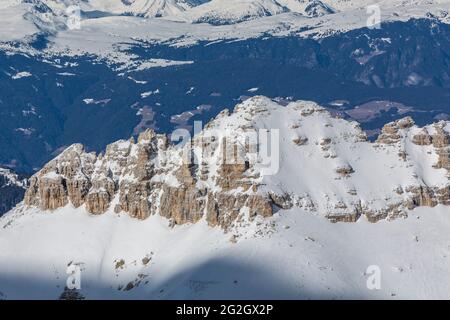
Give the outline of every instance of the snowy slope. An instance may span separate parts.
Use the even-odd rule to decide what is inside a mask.
[[[0,289],[3,299],[58,299],[65,286],[67,265],[71,262],[82,265],[81,292],[87,299],[254,299],[262,298],[314,299],[342,299],[346,298],[369,299],[416,299],[449,298],[450,284],[447,275],[450,265],[448,208],[438,207],[433,209],[416,209],[408,219],[373,224],[363,221],[353,224],[332,224],[309,213],[295,210],[278,214],[268,221],[257,221],[240,229],[237,243],[230,241],[232,234],[224,234],[221,230],[208,228],[205,223],[170,228],[158,215],[143,222],[110,213],[97,217],[88,217],[83,210],[63,209],[50,214],[38,212],[11,213],[0,220]],[[381,290],[367,290],[367,268],[373,265],[379,266],[381,271]],[[130,283],[140,285],[128,291],[123,290]],[[116,269],[117,262],[124,259],[125,265]],[[141,261],[148,256],[152,261],[146,265]]]
[[[147,132],[137,141],[119,141],[109,146],[106,154],[98,157],[91,153],[83,153],[81,146],[72,146],[34,176],[26,200],[31,206],[22,204],[0,219],[0,290],[4,299],[25,298],[57,299],[64,290],[67,264],[78,264],[82,269],[82,295],[88,298],[151,298],[155,299],[190,298],[449,298],[450,283],[445,275],[450,263],[448,242],[449,212],[449,200],[448,156],[450,123],[442,122],[422,128],[415,126],[409,118],[387,125],[376,143],[368,142],[356,123],[336,118],[312,102],[295,102],[283,107],[265,97],[255,97],[237,106],[232,114],[223,112],[194,139],[194,151],[202,166],[181,175],[177,174],[184,148],[162,147],[162,136],[157,136],[157,146],[152,132]],[[222,155],[214,152],[223,149],[220,145],[202,158],[199,147],[212,133],[219,134],[217,143],[227,137],[240,142],[249,128],[279,130],[279,172],[264,174],[265,162],[251,162],[243,180],[256,182],[256,190],[226,189],[221,183],[220,162]],[[43,211],[37,207],[58,201],[64,186],[93,185],[88,195],[104,194],[103,181],[133,189],[144,168],[150,168],[154,175],[147,178],[156,192],[163,185],[184,190],[168,203],[152,198],[155,213],[141,220],[132,219],[120,203],[129,200],[117,191],[105,213],[87,214],[87,204],[61,203],[54,211]],[[238,209],[238,216],[226,230],[211,226],[210,218],[191,208],[192,199],[182,199],[187,193],[186,174],[193,176],[192,187],[202,189],[199,200],[213,192],[225,197],[224,207],[234,198],[252,192],[272,198],[275,209],[272,216],[250,216],[248,204]],[[192,214],[201,217],[194,223],[177,224],[162,217],[172,210],[179,198],[184,216]],[[366,284],[368,266],[381,268],[381,290],[368,290]],[[154,154],[148,154],[149,162],[139,163],[146,155],[142,153],[147,143]],[[359,207],[363,214],[355,216],[351,206]],[[356,223],[330,223],[325,217],[332,221],[356,221]],[[58,181],[67,181],[58,187]],[[102,172],[110,173],[102,178]]]
[[[20,19],[17,17],[23,17],[27,11],[27,6],[13,6],[9,2],[9,6],[0,7],[0,19],[3,23],[0,29],[0,38],[2,42],[5,42],[19,39],[23,39],[27,36],[39,32],[38,28],[30,21],[24,19]],[[6,5],[2,2],[0,6]]]
[[[63,0],[43,0],[44,3],[55,10],[64,10],[71,6],[79,6],[81,10],[87,13],[92,13],[96,12],[100,14],[113,15],[130,15],[149,18],[154,17],[158,17],[170,15],[175,15],[192,7],[205,2],[205,0],[122,0]]]
[[[115,211],[124,211],[143,219],[153,214],[167,215],[166,210],[173,213],[168,215],[178,223],[197,220],[198,216],[214,214],[203,200],[199,206],[191,206],[192,198],[202,198],[208,195],[211,203],[229,192],[241,193],[251,197],[258,195],[257,199],[239,202],[242,207],[249,206],[250,211],[264,216],[271,215],[265,203],[284,208],[298,207],[326,217],[332,221],[356,221],[363,215],[373,221],[392,219],[405,215],[406,210],[419,206],[432,206],[449,203],[449,168],[450,123],[443,121],[419,129],[409,117],[385,125],[376,143],[368,141],[358,123],[332,117],[328,111],[314,103],[303,101],[290,103],[286,108],[265,97],[255,96],[236,106],[233,113],[222,112],[205,127],[194,139],[193,146],[166,146],[166,136],[157,135],[151,130],[142,133],[137,143],[121,140],[108,146],[104,155],[96,155],[85,151],[82,145],[72,145],[32,177],[24,202],[30,205],[52,210],[71,202],[78,206],[85,204],[91,213],[101,214],[105,208],[119,204]],[[248,167],[229,172],[225,164],[230,155],[224,154],[221,148],[231,148],[229,144],[244,145],[248,135],[261,130],[274,130],[274,154],[247,152],[241,161],[248,161]],[[189,206],[180,217],[169,203],[183,197],[163,198],[168,188],[177,188],[181,186],[190,187],[193,193],[184,205]],[[189,174],[185,172],[185,154],[192,154],[199,160]],[[133,189],[142,190],[143,201],[125,195]],[[222,203],[218,216],[234,211],[234,206],[228,208]],[[134,208],[136,199],[138,210],[132,212],[126,208]],[[151,169],[141,169],[147,162]],[[142,202],[151,199],[144,209]],[[163,201],[166,208],[156,204]],[[223,223],[226,229],[230,223]]]
[[[0,5],[0,18],[3,23],[0,29],[0,42],[4,42],[22,39],[28,39],[32,36],[41,32],[55,34],[56,32],[65,28],[62,17],[58,16],[44,3],[38,0],[5,0]]]
[[[278,37],[293,35],[306,38],[308,37],[319,38],[327,37],[351,30],[363,28],[367,26],[368,15],[365,8],[353,8],[318,17],[310,17],[293,12],[286,12],[241,22],[236,24],[214,25],[203,23],[192,23],[188,22],[202,18],[201,8],[210,4],[206,3],[184,14],[169,17],[162,19],[139,19],[135,17],[113,16],[83,20],[81,29],[60,31],[57,36],[51,39],[51,43],[46,51],[50,54],[67,54],[76,55],[89,53],[105,58],[113,62],[127,62],[133,57],[127,50],[134,45],[139,45],[143,42],[158,43],[166,43],[176,46],[191,45],[200,41],[213,42],[219,40],[230,40],[255,38],[264,35]],[[444,13],[450,11],[450,0],[445,2],[439,2],[399,6],[397,2],[383,2],[381,13],[383,22],[407,21],[413,18],[427,18],[432,17],[444,23],[450,23],[450,15]],[[225,22],[213,7],[207,7],[211,18],[220,23]],[[233,11],[230,3],[230,12],[231,19],[242,20],[241,10]],[[259,8],[249,5],[249,9]],[[190,16],[193,12],[198,14]]]
[[[205,0],[116,0],[112,1],[98,0],[83,1],[79,0],[3,0],[0,4],[0,16],[4,22],[0,28],[0,42],[12,41],[26,38],[41,32],[54,34],[58,31],[62,31],[67,29],[66,22],[70,13],[67,9],[72,6],[78,6],[86,14],[93,13],[93,17],[104,15],[108,16],[123,15],[131,15],[150,18],[172,15],[176,15],[194,6],[201,4]]]
[[[128,0],[124,1],[118,0],[111,1],[99,0],[88,0],[90,1],[80,3],[83,10],[86,11],[100,11],[115,14],[128,14],[146,17],[158,17],[172,15],[176,15],[186,10],[203,2],[202,0]]]
[[[275,15],[289,10],[285,7],[281,6],[277,1],[273,0],[213,0],[202,5],[187,11],[182,17],[189,21],[196,23],[209,23],[214,25],[229,24],[233,24],[262,17]]]
[[[450,184],[447,169],[437,167],[439,149],[432,145],[417,145],[414,141],[419,134],[426,132],[431,135],[436,134],[438,127],[443,128],[447,146],[449,142],[450,123],[444,122],[422,128],[415,126],[409,117],[386,126],[377,143],[373,144],[368,142],[358,123],[334,118],[323,108],[314,103],[308,102],[291,103],[284,108],[264,97],[254,97],[235,107],[235,112],[228,117],[219,117],[210,123],[208,127],[232,135],[246,135],[243,128],[274,129],[279,130],[280,140],[280,156],[279,170],[274,174],[263,175],[261,191],[281,195],[289,199],[290,203],[308,210],[328,215],[332,219],[352,214],[352,208],[360,206],[365,207],[376,216],[384,214],[385,209],[407,202],[410,186],[433,186],[447,190]],[[342,175],[336,173],[342,168],[350,168],[351,173]],[[256,167],[256,172],[263,172],[264,166]],[[407,158],[400,158],[404,152]],[[391,134],[395,137],[391,142]]]
[[[322,15],[317,11],[304,12],[310,2],[287,0],[236,0],[230,1],[216,0],[199,5],[180,13],[168,15],[158,19],[151,18],[145,19],[138,17],[123,15],[124,10],[131,6],[137,15],[145,15],[145,11],[139,11],[144,7],[151,10],[141,2],[134,2],[130,6],[120,2],[100,1],[94,6],[89,2],[81,2],[82,11],[100,12],[104,14],[83,16],[80,30],[68,30],[64,23],[67,19],[64,8],[72,2],[68,1],[64,6],[52,0],[47,0],[47,13],[43,14],[34,9],[37,4],[9,2],[0,7],[0,15],[7,23],[0,25],[0,46],[15,51],[22,49],[5,45],[7,41],[20,41],[26,44],[30,38],[40,33],[51,34],[50,43],[44,52],[53,55],[66,55],[93,54],[113,62],[126,62],[134,58],[127,50],[134,45],[139,45],[143,42],[160,43],[169,43],[176,46],[189,45],[201,41],[212,41],[232,39],[245,39],[269,35],[279,37],[290,35],[319,38],[327,37],[351,30],[367,27],[368,14],[366,8],[368,4],[376,3],[380,5],[382,22],[407,21],[413,18],[436,19],[444,23],[450,23],[450,0],[384,1],[371,0],[363,1],[331,1],[321,0],[322,4],[337,13]],[[190,22],[209,22],[213,24],[195,23]]]
[[[300,13],[306,16],[312,17],[316,17],[334,13],[337,11],[333,6],[333,4],[325,1],[315,0],[279,0],[278,2],[282,5],[289,9],[290,11]]]

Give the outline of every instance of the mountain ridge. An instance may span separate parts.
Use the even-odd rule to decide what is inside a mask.
[[[76,207],[84,206],[92,214],[101,214],[109,210],[119,213],[126,212],[133,217],[143,220],[157,213],[177,224],[194,223],[205,216],[209,224],[227,229],[242,215],[270,217],[278,208],[289,209],[296,207],[320,213],[331,221],[356,222],[362,215],[372,222],[404,216],[407,210],[420,206],[450,205],[449,171],[450,167],[450,122],[443,121],[421,128],[415,126],[413,120],[409,117],[387,124],[375,143],[368,142],[367,137],[357,123],[334,118],[323,108],[311,102],[299,102],[283,107],[265,97],[256,96],[236,106],[234,113],[222,112],[185,146],[177,147],[169,144],[167,136],[157,134],[150,129],[140,134],[138,142],[121,140],[108,146],[104,154],[86,153],[82,145],[76,144],[67,149],[30,179],[30,186],[25,196],[25,205],[52,211],[70,204]],[[257,147],[244,140],[249,130],[274,130],[280,140],[271,141],[278,146],[279,153],[272,159],[274,167],[265,168],[260,157],[247,151]],[[221,153],[237,147],[243,153],[241,161],[226,163],[230,155]],[[214,132],[219,135],[213,139],[209,136]],[[288,128],[283,128],[283,122],[289,123]],[[297,167],[300,158],[303,167]],[[190,158],[198,160],[192,163]]]
[[[233,137],[243,137],[245,129],[280,129],[280,170],[270,171],[264,176],[256,177],[262,168],[259,162],[216,167],[209,160],[183,166],[183,146],[166,146],[166,137],[151,130],[142,133],[138,141],[120,141],[110,145],[104,155],[83,152],[81,144],[72,146],[32,177],[26,200],[0,219],[0,299],[230,299],[348,299],[352,298],[403,299],[448,297],[450,282],[446,280],[449,233],[449,122],[442,121],[419,129],[409,117],[387,124],[377,142],[369,142],[357,123],[333,117],[323,108],[314,103],[302,101],[282,106],[267,98],[256,96],[237,106],[233,113],[224,111],[193,139],[195,154],[204,146],[200,137],[214,137],[213,131],[217,130]],[[356,217],[347,207],[355,197],[367,204],[365,214]],[[68,267],[79,271],[80,289],[67,289]],[[380,271],[383,279],[378,290],[369,290],[368,281],[373,267]],[[222,199],[223,203],[202,214],[200,209],[212,199]],[[146,191],[165,192],[168,196],[145,202]],[[217,159],[219,147],[207,148],[205,160]],[[164,211],[145,210],[147,205],[160,206]],[[115,196],[110,203],[103,196],[112,190]],[[308,188],[311,193],[309,199],[304,193]],[[157,157],[166,165],[158,166]],[[264,215],[260,208],[270,210]]]
[[[447,274],[450,267],[450,124],[448,111],[450,0],[214,0],[210,1],[172,0],[2,0],[0,8],[0,89],[1,165],[13,169],[0,169],[0,299],[413,299],[450,298],[450,282]],[[381,10],[381,29],[370,29],[368,5],[377,4]],[[381,278],[375,291],[371,282],[374,270]],[[81,287],[69,289],[72,276],[77,276]],[[11,170],[35,172],[30,179]]]

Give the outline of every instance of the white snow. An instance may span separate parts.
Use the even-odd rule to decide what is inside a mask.
[[[180,15],[181,19],[185,19],[192,22],[212,22],[216,24],[227,24],[240,22],[261,17],[275,15],[280,13],[287,12],[287,8],[282,6],[274,0],[212,0],[204,4],[193,8]]]
[[[96,101],[94,99],[90,98],[85,98],[87,99],[83,99],[83,102],[86,104],[92,104]]]
[[[6,179],[6,184],[4,185],[8,186],[13,185],[21,187],[26,187],[26,183],[24,180],[20,180],[17,174],[13,172],[9,169],[4,168],[0,167],[0,176],[1,176]]]
[[[14,80],[20,79],[23,78],[31,77],[32,75],[31,73],[24,71],[23,72],[19,72],[12,76],[11,78]]]
[[[88,11],[101,11],[113,14],[132,14],[147,17],[158,17],[178,14],[192,7],[192,1],[180,0],[141,0],[127,1],[129,2],[118,0],[90,0],[80,3],[83,10]]]
[[[3,299],[31,298],[56,299],[62,293],[67,278],[66,271],[69,263],[82,266],[81,293],[90,299],[183,299],[217,298],[252,299],[262,298],[315,299],[379,298],[383,299],[450,298],[450,278],[446,277],[450,264],[450,207],[421,208],[407,212],[409,217],[370,224],[364,216],[355,223],[332,224],[324,216],[337,205],[352,205],[358,199],[371,208],[380,209],[404,200],[407,194],[397,194],[394,189],[411,185],[449,186],[445,170],[433,168],[437,158],[432,146],[419,146],[411,143],[412,136],[420,131],[417,127],[402,130],[399,142],[392,145],[380,145],[359,139],[362,132],[357,123],[335,118],[315,103],[304,101],[295,102],[283,107],[264,97],[256,96],[237,106],[231,115],[225,111],[215,118],[197,138],[215,131],[239,138],[245,135],[245,128],[280,130],[280,170],[275,174],[260,177],[263,186],[258,192],[284,192],[293,195],[296,204],[291,210],[278,210],[272,218],[255,217],[251,222],[243,207],[241,218],[227,231],[207,226],[205,218],[193,225],[169,227],[169,221],[155,215],[143,221],[132,219],[126,213],[114,214],[114,205],[119,200],[117,195],[106,214],[97,216],[89,215],[83,206],[76,210],[71,204],[50,213],[20,205],[0,219],[0,292]],[[135,176],[123,175],[119,163],[124,155],[136,156],[138,145],[126,140],[121,140],[107,147],[106,155],[96,162],[94,171],[107,168],[115,181],[133,180]],[[156,175],[153,180],[176,186],[180,184],[170,170],[182,160],[181,148],[168,150],[167,158],[169,173]],[[381,290],[368,290],[366,272],[371,265],[381,270]],[[351,165],[355,172],[345,178],[337,176],[336,167]],[[207,159],[211,176],[218,170],[213,157]],[[80,162],[93,161],[95,156],[87,153],[80,156]],[[296,137],[308,138],[306,144],[298,145],[291,140]],[[406,161],[401,161],[397,152],[404,149],[409,156]],[[82,145],[74,145],[67,149],[82,154]],[[47,179],[60,178],[56,172],[47,172]],[[214,191],[213,175],[205,183]],[[109,151],[120,156],[107,161]],[[450,124],[442,122],[445,130],[450,130]],[[155,172],[161,168],[155,158]],[[122,260],[125,266],[116,268],[116,264]],[[427,130],[433,135],[434,126],[428,126]],[[135,287],[124,291],[130,283]],[[63,161],[60,155],[55,161]]]
[[[0,289],[5,299],[29,298],[57,299],[63,290],[67,277],[66,271],[69,262],[82,264],[81,291],[88,299],[203,299],[228,298],[239,299],[278,298],[299,299],[314,298],[344,299],[348,298],[369,299],[415,299],[450,298],[450,281],[447,275],[450,264],[449,233],[450,223],[448,208],[439,206],[433,209],[416,209],[407,219],[371,224],[363,220],[353,224],[332,224],[325,220],[302,211],[281,212],[272,219],[245,224],[234,234],[227,234],[218,229],[211,229],[203,223],[168,228],[168,222],[156,215],[145,221],[134,220],[124,215],[120,216],[110,213],[100,216],[89,216],[81,209],[66,208],[50,213],[42,213],[36,210],[21,212],[20,208],[0,219]],[[365,274],[368,266],[379,266],[381,273],[381,290],[369,290],[366,285],[369,275]],[[146,276],[138,287],[129,291],[117,290],[138,279],[139,273]],[[125,263],[124,269],[115,269],[116,262],[123,259]],[[147,267],[142,261],[143,257],[152,257]],[[235,235],[237,243],[229,241]]]
[[[147,81],[143,81],[137,80],[130,76],[128,76],[128,79],[133,81],[134,82],[138,84],[143,84],[141,85],[147,84]]]
[[[58,73],[58,75],[65,76],[73,76],[77,75],[69,72],[61,72],[63,73]]]
[[[2,42],[13,41],[13,40],[22,39],[29,35],[36,33],[38,30],[37,26],[31,21],[22,18],[25,13],[29,11],[29,5],[23,4],[18,5],[17,1],[9,0],[2,0],[0,3],[0,21],[2,22],[0,26],[0,38]]]
[[[112,100],[110,99],[97,100],[90,98],[86,98],[82,100],[84,101],[83,102],[88,105],[101,105],[103,106],[107,104]]]
[[[257,96],[247,100],[235,108],[235,112],[227,116],[219,116],[209,124],[206,132],[218,132],[224,136],[238,139],[246,134],[246,128],[265,129],[279,132],[279,156],[270,160],[279,160],[279,170],[275,173],[263,176],[261,191],[288,194],[302,207],[310,207],[320,214],[340,211],[337,205],[341,203],[350,209],[359,203],[375,210],[380,210],[407,200],[409,193],[398,194],[393,191],[400,187],[405,190],[414,185],[425,185],[443,188],[449,185],[446,169],[433,168],[437,161],[437,154],[432,146],[417,146],[411,142],[413,136],[420,130],[416,127],[401,133],[406,137],[398,143],[391,145],[382,145],[365,141],[365,135],[357,123],[332,117],[325,109],[312,102],[303,101],[293,102],[284,107],[264,97]],[[346,166],[352,167],[355,172],[346,177],[341,177],[335,170]],[[399,153],[404,150],[410,156],[406,161],[400,160]],[[300,136],[308,141],[303,145],[298,145],[293,141]],[[256,172],[263,172],[265,166],[261,163],[256,163]],[[213,163],[215,159],[204,159],[209,163]],[[431,132],[434,126],[430,125],[426,128]],[[356,190],[358,194],[352,195],[350,190]]]
[[[144,18],[132,16],[117,16],[114,8],[125,5],[119,1],[111,2],[111,15],[103,17],[81,19],[81,30],[64,28],[64,18],[54,13],[61,9],[47,0],[47,4],[55,11],[47,13],[43,16],[34,10],[30,12],[32,4],[8,5],[0,9],[0,18],[7,23],[0,24],[0,43],[3,50],[15,52],[26,49],[8,45],[7,41],[27,41],[39,32],[45,31],[52,34],[51,41],[44,53],[51,55],[56,54],[80,55],[85,54],[93,54],[101,58],[106,58],[113,65],[119,64],[132,69],[173,65],[183,63],[192,63],[192,61],[167,61],[163,59],[144,61],[138,61],[137,57],[125,51],[133,45],[141,43],[158,43],[162,42],[177,46],[190,45],[202,40],[207,41],[246,39],[263,35],[283,36],[290,35],[319,38],[354,29],[366,27],[368,18],[367,5],[376,3],[380,6],[382,22],[397,21],[406,21],[412,18],[424,18],[431,14],[444,23],[450,23],[450,15],[444,13],[450,10],[450,0],[419,0],[411,2],[400,0],[380,1],[376,0],[332,1],[321,1],[338,12],[318,17],[310,17],[296,12],[302,8],[295,9],[297,2],[288,0],[279,3],[272,0],[234,0],[230,1],[215,0],[182,12],[162,18]],[[233,24],[214,26],[204,23],[190,23],[195,18],[202,18],[198,13],[206,13],[208,17],[226,20],[228,16],[231,22],[244,21]],[[248,21],[242,16],[242,12],[252,13],[261,10],[262,17],[250,15],[249,17],[258,18]],[[100,3],[106,10],[110,2]],[[291,7],[291,11],[277,8]],[[33,49],[27,48],[27,52],[33,52]],[[270,10],[263,10],[268,6]]]
[[[160,92],[159,89],[157,89],[153,91],[149,91],[141,93],[141,98],[146,98],[153,95],[158,94]]]
[[[82,292],[88,298],[151,298],[158,299],[181,298],[197,299],[204,298],[381,298],[385,299],[450,298],[450,279],[447,275],[450,265],[449,207],[420,208],[408,213],[408,218],[370,224],[363,218],[353,224],[331,224],[322,216],[337,204],[351,205],[358,201],[378,210],[404,200],[407,194],[397,194],[393,190],[415,185],[449,186],[445,169],[434,169],[438,157],[432,146],[416,146],[410,140],[419,129],[415,127],[404,131],[400,143],[388,146],[355,140],[360,131],[357,124],[333,118],[311,102],[294,102],[283,109],[266,98],[257,97],[248,100],[230,116],[218,116],[211,128],[240,135],[243,127],[249,125],[259,129],[276,129],[280,131],[280,169],[277,174],[261,177],[262,192],[273,191],[294,195],[295,209],[278,211],[273,218],[242,222],[228,233],[207,226],[205,222],[169,228],[167,221],[156,215],[144,221],[133,220],[124,214],[117,215],[111,210],[102,216],[89,216],[83,207],[75,209],[70,205],[50,213],[19,206],[0,219],[0,299],[31,298],[58,298],[65,285],[67,264],[82,263]],[[0,5],[0,40],[2,49],[16,51],[7,41],[24,41],[44,30],[53,34],[47,54],[82,54],[91,53],[123,65],[122,70],[139,70],[194,62],[157,59],[139,61],[124,51],[134,44],[142,42],[167,42],[173,45],[189,45],[201,40],[208,41],[246,39],[267,33],[275,36],[294,35],[319,38],[334,33],[367,26],[366,5],[376,3],[380,4],[383,21],[405,21],[411,18],[425,17],[428,12],[438,15],[443,22],[449,23],[449,16],[438,14],[450,9],[449,0],[386,1],[366,0],[321,0],[338,13],[314,18],[304,16],[304,4],[292,0],[214,1],[191,9],[181,1],[137,1],[130,7],[119,1],[112,2],[93,0],[85,3],[87,9],[108,11],[111,16],[83,20],[81,30],[68,30],[59,27],[60,20],[51,13],[40,15],[32,11],[32,5],[10,0],[1,0]],[[373,265],[381,269],[381,290],[368,290],[366,269]],[[218,26],[191,23],[209,19],[241,23]],[[336,174],[336,168],[349,165],[356,171],[344,179]],[[162,15],[163,19],[117,16],[130,10],[134,14],[149,17]],[[177,186],[177,179],[170,175],[153,178]],[[119,141],[114,145],[120,149],[133,149],[128,141]],[[132,281],[140,285],[129,291],[118,290]],[[406,162],[399,161],[398,150],[405,150],[409,156]],[[109,101],[86,98],[85,104],[105,104]],[[23,70],[11,77],[17,79],[33,76]],[[420,74],[411,74],[408,82],[413,84],[421,80]],[[31,135],[33,128],[16,128],[19,133]],[[292,141],[300,137],[309,139],[300,147]],[[117,269],[113,265],[123,258],[126,267]],[[115,175],[118,164],[112,162],[109,167]],[[52,179],[59,177],[51,171],[46,177]],[[147,266],[142,261],[144,257],[152,258]],[[164,12],[158,4],[170,4]],[[10,172],[0,169],[0,174],[11,176]],[[143,99],[155,92],[143,92]],[[169,160],[175,163],[181,160],[176,156]],[[137,83],[147,83],[128,77]],[[323,147],[328,138],[332,142]]]
[[[25,135],[25,136],[29,136],[33,134],[32,133],[36,130],[33,128],[15,128],[17,129],[13,129],[17,132],[19,132]]]

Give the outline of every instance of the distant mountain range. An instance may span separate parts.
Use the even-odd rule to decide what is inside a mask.
[[[215,25],[225,25],[285,13],[294,13],[305,17],[314,18],[336,13],[345,14],[351,12],[361,14],[361,11],[366,11],[369,5],[378,5],[391,13],[400,14],[406,8],[435,5],[440,6],[448,5],[448,0],[418,0],[411,2],[395,0],[389,2],[378,0],[339,0],[335,1],[327,0],[111,0],[23,0],[19,1],[13,0],[5,0],[1,5],[0,9],[16,7],[18,3],[34,8],[34,18],[28,17],[38,23],[47,23],[52,20],[59,26],[61,16],[69,14],[66,9],[72,6],[78,6],[85,18],[95,18],[109,16],[132,16],[148,18],[164,18],[169,20],[182,21],[194,23],[209,23]]]

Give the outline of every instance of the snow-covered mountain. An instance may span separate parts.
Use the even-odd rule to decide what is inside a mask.
[[[66,30],[68,18],[73,13],[71,8],[79,7],[81,15],[85,18],[93,18],[105,16],[129,15],[149,18],[167,16],[175,16],[184,11],[194,6],[204,3],[206,0],[116,0],[112,1],[98,0],[3,0],[0,4],[0,16],[5,23],[0,29],[0,42],[28,38],[34,35],[42,32],[54,35],[56,32]]]
[[[450,188],[450,123],[443,121],[421,128],[408,118],[387,124],[376,142],[369,142],[357,123],[336,118],[315,103],[301,101],[282,106],[267,98],[256,96],[237,106],[233,113],[223,112],[186,144],[177,146],[168,144],[168,137],[147,129],[137,140],[119,141],[108,146],[104,154],[87,153],[81,144],[71,146],[31,178],[24,202],[0,220],[0,290],[5,298],[32,297],[58,298],[64,291],[65,268],[74,262],[83,269],[85,288],[79,293],[88,298],[110,297],[121,298],[251,298],[280,298],[447,297],[450,284],[437,276],[450,262],[446,258],[449,220]],[[370,265],[378,265],[387,279],[382,291],[367,291],[364,273]],[[334,222],[358,222],[352,225],[329,223]],[[427,282],[428,289],[422,292],[420,284]],[[259,132],[259,142],[251,138]],[[270,151],[264,141],[270,141]]]
[[[405,210],[424,205],[449,204],[449,123],[444,121],[422,128],[415,127],[412,119],[408,117],[386,125],[375,143],[368,142],[366,136],[357,123],[334,118],[324,109],[313,103],[305,102],[292,103],[284,108],[266,98],[256,96],[237,106],[234,113],[223,112],[206,126],[205,130],[194,138],[193,145],[188,144],[181,149],[168,145],[166,135],[156,135],[151,128],[140,135],[137,144],[132,141],[119,141],[108,146],[103,156],[85,152],[82,145],[72,145],[30,179],[30,186],[25,197],[25,204],[47,210],[54,210],[71,203],[76,207],[84,205],[91,214],[102,214],[112,206],[116,212],[128,212],[131,216],[144,219],[156,213],[173,220],[177,224],[195,222],[205,216],[210,224],[228,228],[242,208],[247,207],[249,215],[272,216],[272,205],[287,209],[295,206],[318,212],[333,221],[357,221],[363,214],[371,221],[402,216]],[[244,152],[255,145],[247,146],[246,135],[264,129],[279,129],[279,156],[262,160],[271,162],[268,169],[256,153]],[[246,146],[244,150],[236,151],[246,153],[237,164],[228,164],[230,155],[220,152],[231,148],[235,145]],[[196,163],[188,162],[184,157],[197,159]],[[272,137],[276,146],[278,138]],[[228,195],[240,191],[236,196]]]
[[[300,13],[306,16],[313,17],[317,17],[329,14],[335,13],[336,9],[333,7],[332,3],[327,3],[326,1],[314,0],[279,0],[278,2],[282,5],[289,9],[290,11]]]
[[[446,280],[449,262],[450,128],[448,108],[450,0],[222,0],[200,1],[176,0],[155,1],[129,0],[2,0],[0,8],[0,88],[0,124],[1,165],[13,164],[35,173],[22,203],[0,219],[0,299],[77,297],[104,298],[449,298],[450,282]],[[25,192],[25,181],[10,170],[0,169],[0,214],[17,203]],[[195,119],[207,120],[238,101],[245,101],[232,112],[223,111],[189,143],[175,146],[169,143],[169,131],[188,128]],[[242,140],[271,129],[273,156],[255,153],[255,145]],[[380,30],[367,30],[368,4],[379,4],[383,26]],[[68,265],[81,268],[81,291],[65,290]],[[381,290],[367,290],[368,266],[380,267],[382,278]],[[67,26],[68,6],[81,5],[81,27],[73,30]],[[359,124],[348,119],[358,119],[375,141],[369,141]],[[107,143],[132,135],[137,139],[115,141],[102,151]],[[239,163],[226,161],[244,155]]]
[[[181,14],[170,17],[172,19],[181,18],[191,22],[198,23],[206,22],[215,25],[220,25],[233,24],[268,16],[272,16],[287,12],[296,13],[306,17],[318,17],[334,13],[339,10],[343,11],[358,8],[363,8],[368,4],[378,2],[374,1],[352,2],[344,1],[344,3],[338,2],[336,8],[334,6],[334,1],[308,0],[212,0],[202,5],[192,8]]]
[[[133,15],[145,17],[158,17],[176,15],[194,6],[204,3],[207,0],[115,0],[111,1],[99,0],[91,0],[87,1],[79,1],[82,10],[89,12],[90,11],[100,11],[105,13],[127,15]]]
[[[4,42],[21,39],[27,41],[35,35],[39,33],[50,34],[56,34],[56,32],[65,29],[64,18],[53,11],[45,2],[38,0],[4,0],[0,5],[0,17],[3,22],[2,27],[0,29],[0,42]]]
[[[287,8],[281,5],[276,0],[213,0],[188,11],[184,14],[184,18],[195,23],[209,23],[215,25],[228,24],[232,24],[267,16],[270,16],[289,11]]]
[[[70,52],[77,54],[84,52],[99,55],[112,54],[109,47],[137,41],[154,42],[176,41],[180,46],[199,41],[214,41],[224,39],[243,39],[265,35],[284,36],[288,34],[296,34],[303,37],[326,37],[346,31],[367,27],[368,14],[367,6],[373,4],[380,5],[382,22],[407,21],[413,18],[436,19],[444,23],[449,23],[450,0],[418,0],[414,1],[394,0],[390,1],[372,0],[337,0],[261,0],[165,1],[114,1],[92,0],[88,1],[72,0],[63,1],[55,0],[8,0],[0,5],[0,15],[2,20],[10,22],[0,26],[0,43],[8,41],[23,41],[43,31],[57,36],[51,39],[51,45],[46,49],[51,52]],[[71,4],[79,5],[82,12],[81,29],[67,30],[65,23],[68,19],[66,9]],[[215,26],[204,24],[197,22],[207,22]],[[114,52],[115,57],[120,53]]]
[[[35,171],[68,145],[80,141],[92,150],[101,150],[105,145],[142,129],[141,123],[158,128],[162,132],[168,132],[180,124],[171,118],[207,104],[208,112],[195,112],[194,118],[206,121],[226,107],[231,107],[252,88],[259,88],[258,93],[272,97],[289,97],[312,100],[333,108],[333,101],[341,101],[340,113],[358,114],[349,110],[376,99],[388,102],[401,103],[421,125],[436,119],[447,119],[445,88],[449,85],[449,73],[445,58],[449,51],[449,2],[408,2],[386,1],[382,3],[383,28],[379,30],[366,30],[367,11],[351,2],[322,3],[332,6],[336,13],[317,17],[308,17],[302,14],[287,12],[230,25],[213,26],[209,24],[174,21],[173,17],[149,18],[111,14],[93,14],[102,11],[92,9],[91,14],[82,16],[81,29],[69,28],[50,23],[46,31],[30,18],[30,9],[40,2],[19,4],[11,2],[0,10],[0,16],[10,23],[0,24],[0,74],[2,89],[12,94],[3,97],[1,135],[5,138],[1,142],[0,166],[16,162],[20,171]],[[370,129],[375,136],[383,123],[399,118],[400,114],[385,111],[362,120],[364,129]],[[46,1],[55,19],[63,17],[55,13],[64,9]],[[100,123],[102,135],[93,134],[91,123]],[[283,8],[298,2],[278,2]],[[203,76],[209,79],[208,86],[201,85]],[[324,84],[326,95],[316,89]],[[198,89],[195,94],[187,94],[193,86]],[[257,76],[262,71],[272,76]],[[214,72],[210,72],[210,65],[214,66]],[[158,94],[146,95],[157,90]],[[110,121],[101,121],[106,116]],[[412,33],[416,36],[409,40]]]

